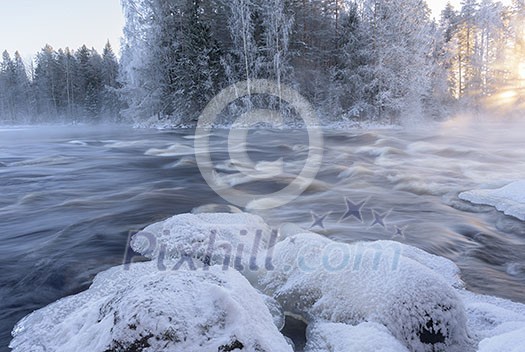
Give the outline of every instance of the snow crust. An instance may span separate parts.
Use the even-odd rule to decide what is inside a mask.
[[[244,213],[223,214],[197,213],[176,216],[148,227],[132,239],[131,248],[153,260],[113,268],[99,274],[88,291],[60,300],[29,315],[16,325],[11,346],[15,351],[74,351],[79,349],[93,351],[293,351],[291,346],[279,331],[284,325],[283,311],[308,322],[306,352],[335,351],[485,351],[521,351],[522,337],[525,332],[525,305],[494,297],[479,295],[465,290],[457,266],[447,259],[435,256],[413,247],[390,241],[362,242],[351,244],[340,243],[290,224],[281,227],[278,237],[260,217]],[[224,265],[233,252],[236,258]]]
[[[525,180],[518,180],[498,189],[484,189],[467,191],[459,194],[459,198],[479,205],[489,205],[494,207],[505,214],[519,219],[525,222]]]

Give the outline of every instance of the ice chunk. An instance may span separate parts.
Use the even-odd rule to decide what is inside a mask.
[[[474,204],[494,206],[497,210],[504,212],[507,215],[515,217],[525,222],[525,180],[519,180],[498,189],[488,189],[467,191],[459,194],[459,198],[470,202]]]
[[[122,266],[111,269],[98,275],[90,289],[77,295],[65,298],[31,314],[18,323],[13,332],[14,338],[10,346],[14,352],[39,351],[139,351],[288,351],[292,350],[275,325],[262,297],[236,270],[224,270],[220,267],[211,267],[204,271],[157,271],[154,262],[132,264],[127,271]]]
[[[405,247],[395,242],[384,241],[351,245],[335,242],[311,232],[288,237],[276,245],[274,251],[274,262],[275,270],[269,271],[260,280],[262,289],[277,299],[286,311],[299,315],[310,322],[320,319],[354,325],[367,321],[375,322],[386,326],[393,336],[414,351],[431,351],[442,349],[449,351],[462,350],[470,342],[467,336],[465,311],[462,302],[448,280],[428,267],[402,254]],[[423,255],[417,251],[409,251],[408,255],[423,261]]]
[[[386,327],[377,323],[367,322],[354,326],[341,323],[334,323],[321,322],[312,324],[308,327],[307,336],[307,344],[305,348],[305,352],[345,352],[349,351],[356,352],[408,352],[408,349],[392,336]]]

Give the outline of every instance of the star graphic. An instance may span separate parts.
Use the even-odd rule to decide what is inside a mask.
[[[311,214],[313,222],[309,229],[311,229],[317,226],[318,226],[323,229],[325,228],[323,223],[326,218],[332,213],[330,212],[326,213],[323,215],[319,215],[312,211],[311,210]]]
[[[397,237],[401,237],[402,239],[406,239],[405,232],[408,226],[401,227],[395,226],[395,232],[391,239],[393,239]]]
[[[373,218],[374,218],[372,222],[369,227],[371,228],[375,226],[375,225],[379,225],[385,229],[386,229],[386,226],[384,222],[386,218],[391,212],[391,210],[382,214],[373,209],[372,210]]]
[[[347,209],[346,211],[341,218],[340,221],[343,221],[353,216],[354,217],[362,222],[363,222],[362,211],[362,209],[368,200],[368,199],[365,200],[359,203],[354,203],[347,197],[345,197],[345,201]]]

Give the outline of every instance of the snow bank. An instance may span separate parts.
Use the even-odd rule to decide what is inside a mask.
[[[459,198],[475,204],[493,206],[498,210],[503,212],[507,215],[515,217],[525,222],[525,180],[520,180],[498,189],[488,189],[467,191],[459,194]]]
[[[114,268],[98,275],[89,290],[56,302],[27,316],[14,328],[11,346],[16,351],[140,351],[292,351],[286,339],[279,331],[284,325],[283,310],[308,322],[306,351],[393,351],[519,351],[525,331],[525,305],[493,297],[478,295],[465,290],[456,265],[446,259],[431,255],[413,247],[390,241],[348,244],[339,243],[291,224],[282,226],[278,237],[260,217],[243,213],[227,214],[199,213],[179,215],[148,227],[133,238],[132,248],[153,260]]]
[[[93,352],[116,351],[229,351],[237,350],[250,351],[293,351],[275,325],[263,297],[235,270],[224,271],[219,267],[212,267],[205,271],[158,271],[153,262],[133,264],[127,271],[120,267],[113,268],[98,275],[89,290],[77,295],[65,298],[24,318],[13,330],[14,338],[10,346],[15,352],[60,351],[76,351],[80,350]]]

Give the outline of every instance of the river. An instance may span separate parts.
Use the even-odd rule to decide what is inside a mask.
[[[6,351],[13,325],[25,315],[62,297],[85,290],[98,272],[123,262],[129,235],[154,222],[209,204],[228,204],[204,181],[193,155],[194,131],[190,129],[165,131],[133,129],[121,126],[32,126],[0,128],[0,349]],[[277,208],[256,211],[256,201],[248,206],[248,210],[260,215],[273,227],[290,222],[340,241],[391,239],[416,246],[434,254],[449,258],[459,266],[467,288],[473,291],[506,298],[525,303],[525,223],[501,213],[491,207],[474,205],[458,199],[459,192],[479,188],[496,188],[523,177],[525,173],[524,125],[499,122],[482,123],[458,120],[419,128],[354,130],[323,129],[324,142],[322,164],[315,180],[299,198]],[[247,181],[236,173],[227,153],[228,130],[218,129],[210,137],[210,150],[220,176],[231,186],[250,192],[272,192],[283,188],[304,164],[308,152],[306,131],[302,130],[252,130],[245,148],[252,159],[260,163],[279,160],[287,172],[262,182]],[[343,216],[355,204],[361,211],[351,216]],[[210,207],[220,212],[222,207]]]

